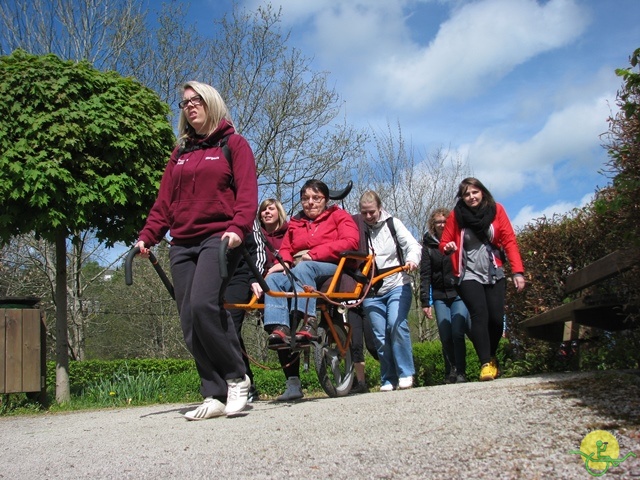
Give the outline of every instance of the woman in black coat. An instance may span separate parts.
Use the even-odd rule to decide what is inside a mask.
[[[423,238],[423,249],[420,268],[421,286],[421,300],[423,311],[428,318],[432,320],[434,308],[445,362],[445,383],[466,383],[466,352],[465,333],[469,331],[469,315],[466,307],[456,291],[454,285],[455,279],[453,275],[451,261],[440,252],[438,247],[440,238],[444,229],[446,219],[451,210],[440,208],[431,213],[428,223],[428,229]]]

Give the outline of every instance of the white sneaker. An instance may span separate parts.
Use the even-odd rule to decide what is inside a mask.
[[[202,420],[225,415],[225,405],[218,400],[208,396],[201,405],[195,409],[185,413],[184,416],[187,420]]]
[[[382,392],[386,392],[393,391],[394,389],[393,385],[391,384],[385,384],[380,387],[380,391]]]
[[[413,387],[413,376],[409,376],[407,377],[403,377],[399,378],[399,382],[398,387],[400,389],[409,389]]]
[[[234,415],[244,410],[248,402],[248,395],[251,384],[249,377],[245,374],[244,379],[239,378],[230,380],[227,380],[228,387],[227,402],[223,413],[229,416]]]

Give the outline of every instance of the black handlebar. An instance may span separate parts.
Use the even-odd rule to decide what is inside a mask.
[[[252,271],[254,277],[260,285],[262,289],[265,293],[269,292],[270,288],[267,284],[262,275],[258,270],[253,259],[249,253],[244,243],[237,248],[240,248],[245,261]],[[223,280],[228,278],[227,257],[229,239],[227,238],[222,238],[221,245],[219,251],[219,265],[220,275]]]
[[[353,181],[350,180],[344,189],[340,190],[329,190],[329,198],[336,201],[343,200],[349,194],[352,189],[353,185]]]
[[[223,280],[228,278],[227,257],[228,246],[229,242],[229,237],[221,238],[221,244],[219,250],[219,271],[220,275]]]
[[[157,259],[152,252],[149,252],[149,259],[164,285],[171,296],[175,301],[175,295],[174,288],[170,280],[158,262]],[[125,259],[125,283],[129,286],[133,284],[133,280],[132,263],[135,256],[140,253],[140,247],[133,247],[128,253]]]
[[[240,248],[245,261],[252,271],[254,276],[264,292],[269,292],[270,288],[265,281],[262,275],[258,270],[253,259],[251,257],[244,244],[237,248]],[[228,274],[227,255],[229,239],[226,237],[221,240],[219,252],[219,271],[220,275],[223,280],[228,278]],[[149,252],[149,259],[164,285],[171,296],[175,301],[175,296],[174,287],[152,252]],[[134,257],[140,253],[140,247],[134,247],[128,253],[125,259],[125,283],[130,287],[133,283],[133,278],[132,265]]]

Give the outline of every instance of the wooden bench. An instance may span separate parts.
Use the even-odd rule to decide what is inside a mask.
[[[581,296],[574,300],[529,318],[519,323],[526,329],[528,336],[539,339],[562,342],[579,339],[581,327],[594,327],[609,331],[614,331],[632,328],[637,325],[626,321],[629,311],[623,311],[624,301],[615,295],[596,295],[588,294]],[[565,280],[565,295],[572,295],[615,276],[631,268],[640,262],[640,253],[636,248],[616,251],[592,263],[580,270],[567,276]],[[637,311],[638,306],[633,306]]]

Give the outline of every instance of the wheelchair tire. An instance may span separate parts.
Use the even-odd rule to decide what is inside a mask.
[[[314,357],[316,370],[319,381],[324,391],[331,397],[339,397],[346,396],[349,392],[351,388],[354,376],[354,368],[350,351],[348,348],[345,355],[346,356],[342,357],[330,330],[324,326],[318,327],[318,335],[320,338],[314,350]],[[347,333],[343,325],[338,324],[333,324],[341,344],[345,345],[347,337]]]

